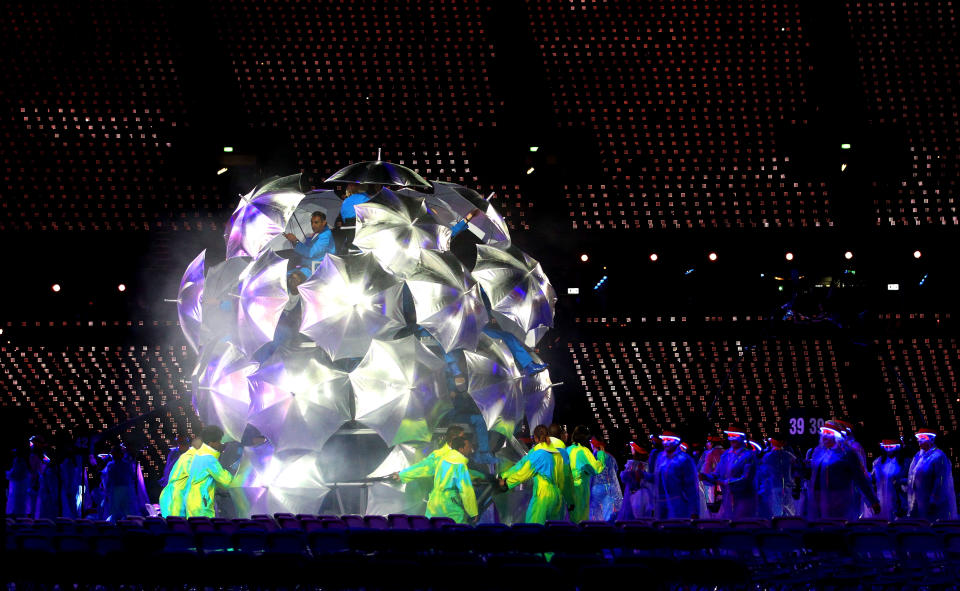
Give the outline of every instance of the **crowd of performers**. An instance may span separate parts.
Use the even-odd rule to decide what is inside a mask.
[[[119,441],[104,441],[92,446],[88,437],[81,436],[74,439],[64,432],[59,432],[51,443],[41,435],[32,436],[26,445],[13,449],[6,473],[7,484],[6,515],[46,518],[64,517],[75,518],[83,517],[113,521],[129,516],[146,514],[149,501],[141,465],[136,453],[131,451]],[[103,450],[94,454],[94,449]]]
[[[801,455],[788,448],[783,437],[769,437],[763,444],[750,440],[744,429],[732,425],[722,436],[709,437],[701,454],[692,452],[676,433],[668,431],[650,437],[650,449],[630,442],[631,457],[620,471],[616,460],[585,426],[577,426],[570,435],[558,424],[536,426],[532,433],[532,448],[514,464],[492,475],[487,464],[474,463],[477,445],[464,427],[456,423],[448,428],[441,446],[420,461],[389,477],[397,483],[420,483],[416,490],[428,491],[425,515],[449,517],[459,523],[476,523],[481,517],[475,485],[491,482],[501,495],[523,485],[531,496],[523,518],[525,522],[694,518],[749,519],[797,515],[812,519],[876,517],[891,520],[904,516],[932,521],[958,518],[951,460],[936,445],[936,432],[923,428],[914,433],[919,448],[911,459],[903,454],[900,440],[881,440],[879,456],[868,467],[864,448],[854,439],[851,424],[828,420],[821,429],[819,444]],[[111,520],[147,513],[150,506],[138,461],[119,444],[106,454],[90,454],[85,438],[59,437],[53,446],[37,435],[24,450],[15,453],[8,471],[7,515],[42,517],[88,517]],[[240,453],[224,453],[223,430],[207,425],[196,438],[180,438],[168,457],[158,505],[163,516],[216,516],[227,495],[217,495],[232,483]],[[240,445],[266,445],[265,437],[259,436]]]
[[[950,458],[936,446],[936,432],[923,427],[914,434],[919,448],[911,460],[902,454],[902,441],[890,439],[880,441],[881,454],[868,466],[864,448],[855,440],[851,424],[838,420],[826,422],[821,429],[819,444],[801,456],[787,448],[784,437],[769,437],[763,445],[749,439],[744,428],[730,427],[722,437],[710,437],[698,458],[687,452],[681,438],[671,431],[652,437],[650,452],[631,442],[632,455],[621,475],[624,487],[624,502],[618,514],[619,519],[652,518],[718,518],[733,519],[768,518],[797,515],[812,519],[835,519],[854,520],[865,516],[890,520],[902,517],[922,518],[930,521],[957,518],[957,506]]]

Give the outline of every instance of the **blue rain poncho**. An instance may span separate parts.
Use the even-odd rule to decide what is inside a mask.
[[[718,515],[722,518],[731,519],[755,518],[757,513],[756,484],[756,454],[747,448],[743,447],[737,450],[730,449],[723,453],[714,472],[704,475],[707,482],[720,484],[722,492],[722,504]]]
[[[648,518],[653,516],[653,484],[645,478],[648,463],[633,459],[627,461],[619,476],[623,486],[623,501],[616,520],[630,520]]]
[[[618,478],[618,467],[615,458],[601,449],[596,453],[596,458],[603,466],[602,471],[593,478],[591,485],[589,519],[595,521],[608,521],[614,519],[618,514],[623,503],[623,495]]]
[[[102,473],[102,486],[104,491],[103,512],[104,519],[108,521],[117,521],[125,518],[129,515],[142,515],[144,510],[138,488],[138,467],[136,462],[127,455],[119,459],[114,458],[108,462]]]
[[[853,450],[839,444],[830,449],[821,445],[813,449],[811,456],[811,475],[807,490],[806,515],[808,520],[836,518],[850,520],[858,519],[861,496],[870,504],[878,502],[870,482],[864,472],[859,458]]]
[[[759,459],[757,473],[758,505],[758,516],[767,519],[775,517],[795,515],[795,506],[792,494],[793,484],[793,467],[796,461],[795,456],[787,450],[774,448],[767,452]]]
[[[879,513],[875,513],[868,507],[864,508],[864,516],[875,517],[891,520],[906,514],[906,500],[905,487],[907,479],[907,470],[903,462],[897,457],[889,457],[885,455],[875,459],[872,466],[871,478],[876,490],[881,509]]]
[[[664,450],[658,456],[654,474],[654,485],[656,509],[656,517],[660,519],[681,518],[688,518],[699,515],[699,506],[698,481],[695,462],[688,454],[677,449],[672,454]]]
[[[925,451],[921,449],[914,457],[909,467],[908,480],[908,504],[910,517],[922,518],[931,521],[939,519],[957,519],[957,509],[951,463],[942,450],[933,447]]]

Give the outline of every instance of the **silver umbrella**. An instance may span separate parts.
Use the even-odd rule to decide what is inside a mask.
[[[272,252],[265,252],[241,273],[239,291],[240,296],[237,320],[239,345],[248,355],[252,355],[262,346],[273,339],[279,319],[289,299],[286,283],[287,261]]]
[[[275,251],[288,250],[293,247],[283,234],[292,233],[303,243],[308,236],[312,236],[311,219],[315,212],[323,212],[326,216],[327,223],[332,227],[334,222],[339,214],[342,201],[333,190],[323,190],[321,191],[311,191],[305,195],[291,215],[282,234],[278,235],[268,243],[267,248]]]
[[[353,244],[362,251],[372,253],[383,267],[392,273],[403,276],[416,266],[423,250],[449,250],[451,233],[449,228],[437,222],[428,212],[421,199],[398,195],[385,189],[370,201],[355,206],[357,227]]]
[[[500,341],[483,334],[475,351],[464,350],[468,383],[468,392],[476,403],[489,431],[498,431],[507,437],[512,436],[524,413],[521,385],[522,373],[518,370],[509,349]]]
[[[477,284],[453,254],[425,250],[421,252],[419,263],[407,277],[406,283],[411,293],[416,311],[417,323],[427,330],[447,352],[460,348],[475,349],[483,329],[489,320]]]
[[[243,352],[226,340],[222,340],[205,348],[194,371],[193,376],[195,398],[194,405],[202,422],[220,426],[229,438],[239,441],[246,426],[250,405],[250,387],[247,377],[256,370],[257,364],[247,359]]]
[[[538,262],[515,247],[504,249],[478,244],[476,262],[472,274],[480,284],[489,299],[492,314],[502,328],[514,334],[532,347],[553,324],[555,305],[557,298],[555,291]]]
[[[203,337],[204,343],[226,337],[232,340],[235,338],[237,321],[237,309],[239,302],[239,293],[240,275],[249,265],[252,259],[248,257],[235,257],[224,261],[210,268],[207,273],[202,298]]]
[[[181,280],[177,300],[178,318],[183,333],[194,352],[199,352],[200,348],[203,343],[203,326],[202,303],[204,287],[204,275],[205,249],[189,264]]]
[[[444,362],[421,344],[413,335],[391,341],[373,340],[363,360],[349,375],[356,398],[356,420],[376,431],[389,446],[412,441],[430,441],[432,434],[432,428],[445,411],[451,407],[447,393]]]
[[[466,217],[470,213],[477,209],[481,210],[470,219],[471,230],[475,232],[484,244],[509,244],[511,239],[507,225],[493,205],[474,190],[454,183],[432,181],[434,188],[433,194],[425,197],[425,201],[430,209],[438,219],[452,217],[451,225]],[[449,212],[442,215],[441,211]]]
[[[421,482],[403,483],[385,480],[380,482],[373,482],[368,489],[365,514],[387,515],[396,513],[422,515],[425,510],[424,498],[427,490]],[[388,455],[375,470],[368,475],[369,479],[385,478],[408,467],[422,459],[423,455],[416,446],[409,444],[402,444],[394,447]],[[432,485],[432,479],[428,484]]]
[[[351,417],[349,404],[350,384],[348,373],[327,366],[318,350],[312,349],[279,350],[265,362],[249,378],[251,386],[251,412],[248,421],[271,441],[277,451],[300,450],[320,451],[327,440]]]
[[[272,514],[276,512],[286,512],[312,514],[318,514],[323,499],[330,490],[325,484],[316,453],[306,452],[293,452],[289,453],[276,453],[264,463],[242,465],[229,490],[241,514]]]
[[[339,256],[331,255],[326,256],[310,279],[298,287],[303,308],[300,331],[310,337],[334,360],[364,356],[372,339],[387,337],[405,325],[402,306],[402,282],[382,269],[372,254],[367,254]]]
[[[367,183],[380,185],[395,186],[430,188],[430,183],[411,169],[404,166],[384,161],[379,160],[356,163],[343,168],[326,179],[325,183]]]
[[[524,376],[521,383],[521,388],[524,401],[524,412],[528,423],[532,429],[539,425],[548,425],[552,423],[555,405],[555,399],[553,389],[554,384],[551,379],[548,371],[542,371],[530,376]],[[542,363],[538,357],[534,356],[534,363]]]
[[[270,241],[282,233],[295,209],[304,196],[300,189],[300,173],[270,181],[244,196],[231,216],[225,230],[226,252],[227,259],[238,256],[257,256]]]

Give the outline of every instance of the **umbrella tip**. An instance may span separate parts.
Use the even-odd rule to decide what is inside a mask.
[[[495,192],[491,192],[486,198],[486,201],[490,201],[494,198],[496,194]]]

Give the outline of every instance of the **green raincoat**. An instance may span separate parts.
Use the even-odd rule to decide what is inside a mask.
[[[550,444],[542,443],[537,445],[512,467],[501,475],[510,489],[532,478],[534,482],[532,497],[526,513],[525,521],[529,523],[544,523],[548,520],[564,520],[566,507],[574,504],[573,479],[569,467],[560,451]]]

